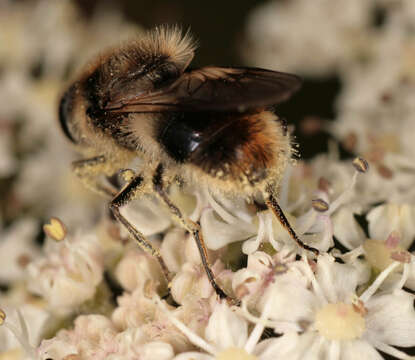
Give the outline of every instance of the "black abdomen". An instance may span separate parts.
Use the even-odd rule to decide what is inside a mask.
[[[189,113],[171,113],[165,115],[165,117],[161,122],[158,132],[158,139],[160,143],[169,156],[179,163],[183,163],[189,160],[191,154],[202,144],[204,137],[204,129],[208,125],[202,126],[201,127],[198,121],[191,121],[201,114]]]

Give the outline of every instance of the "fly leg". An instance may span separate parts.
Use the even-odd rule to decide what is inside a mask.
[[[158,249],[157,249],[146,239],[144,235],[133,226],[120,212],[120,208],[141,195],[142,195],[144,186],[144,179],[140,176],[134,176],[130,181],[112,200],[109,205],[111,211],[114,216],[127,230],[133,237],[141,248],[148,253],[155,257],[158,261],[165,277],[166,277],[168,284],[171,280],[171,275]]]
[[[297,235],[294,230],[289,223],[284,213],[278,203],[276,199],[272,193],[270,193],[268,199],[266,200],[266,204],[272,211],[281,224],[286,230],[290,236],[300,247],[304,249],[312,252],[316,255],[319,255],[319,250],[308,245],[302,242],[300,238]]]
[[[109,162],[105,156],[102,155],[87,159],[79,160],[72,162],[72,169],[75,174],[82,182],[86,187],[99,194],[102,196],[112,198],[117,194],[117,190],[109,185],[104,184],[103,181],[100,181],[99,176],[103,174],[108,176],[114,173],[113,165]]]
[[[190,220],[185,218],[177,206],[174,205],[168,196],[164,189],[163,182],[163,168],[161,164],[159,164],[153,177],[153,186],[155,191],[159,196],[162,201],[166,204],[170,211],[179,221],[184,228],[191,233],[196,242],[206,274],[213,288],[220,298],[229,298],[226,294],[216,282],[215,278],[210,265],[208,258],[207,250],[204,243],[201,231],[200,225]]]

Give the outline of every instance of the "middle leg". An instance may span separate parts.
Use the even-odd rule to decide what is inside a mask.
[[[163,177],[163,168],[161,164],[159,164],[153,177],[153,186],[155,191],[163,202],[167,205],[172,214],[176,217],[185,229],[191,233],[197,245],[201,257],[202,263],[208,278],[213,288],[220,298],[229,298],[226,294],[216,282],[214,275],[211,269],[211,266],[208,259],[207,249],[206,249],[201,231],[200,225],[184,217],[179,208],[173,204],[164,189],[162,177]]]

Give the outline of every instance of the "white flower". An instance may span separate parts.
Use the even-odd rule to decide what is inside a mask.
[[[298,247],[287,231],[279,222],[271,210],[263,211],[255,213],[247,204],[243,199],[234,200],[233,203],[228,201],[227,205],[230,210],[221,205],[207,192],[209,207],[202,212],[201,221],[201,226],[207,247],[214,250],[219,249],[234,242],[243,241],[242,251],[246,254],[250,254],[257,250],[261,244],[269,242],[275,250],[280,250],[286,246],[291,249],[298,249]],[[285,214],[294,230],[306,244],[318,248],[323,251],[327,250],[332,244],[332,232],[330,219],[324,214],[319,214],[311,208],[311,200],[309,206],[309,211],[296,218],[287,212]],[[287,189],[282,189],[280,196],[284,204],[285,200]],[[225,197],[220,201],[226,202]]]
[[[37,351],[38,354],[37,359],[42,360],[53,358],[55,360],[63,360],[72,355],[77,359],[84,360],[93,358],[99,360],[119,360],[123,359],[130,360],[140,359],[147,360],[155,359],[166,360],[173,358],[174,354],[173,349],[171,345],[160,341],[156,342],[147,341],[145,334],[139,329],[131,329],[118,333],[114,329],[109,320],[102,316],[96,315],[91,315],[87,316],[80,316],[75,321],[75,328],[72,330],[63,330],[58,333],[57,336],[49,340],[44,340]]]
[[[160,316],[160,312],[153,302],[144,295],[141,288],[130,293],[125,293],[117,298],[118,307],[116,308],[112,314],[112,320],[117,329],[124,330],[131,328],[139,327],[158,318]]]
[[[171,199],[190,220],[200,223],[216,282],[233,298],[219,300],[207,277],[193,236],[181,228],[167,207],[150,194],[120,209],[127,219],[159,249],[173,278],[167,285],[157,261],[136,247],[129,233],[111,218],[104,199],[97,198],[69,173],[70,162],[75,158],[56,125],[56,103],[68,69],[125,37],[136,31],[115,9],[100,7],[85,21],[74,4],[68,1],[38,0],[34,2],[6,2],[0,6],[0,177],[14,177],[1,182],[1,193],[8,195],[1,202],[0,252],[1,256],[0,281],[8,286],[1,289],[0,302],[8,317],[0,332],[0,358],[53,360],[154,360],[213,360],[338,359],[381,359],[380,351],[398,358],[410,358],[400,347],[415,347],[414,297],[402,288],[415,289],[415,255],[409,252],[415,236],[415,159],[414,132],[415,51],[413,30],[415,11],[414,0],[391,0],[331,2],[327,0],[270,0],[253,11],[249,18],[246,58],[259,65],[316,77],[334,74],[341,82],[335,122],[324,121],[331,133],[350,151],[367,158],[371,170],[359,179],[349,160],[341,161],[339,148],[331,141],[328,153],[288,166],[278,189],[278,201],[295,231],[304,242],[321,250],[321,257],[298,260],[297,254],[309,255],[297,246],[270,210],[260,211],[262,199],[225,198],[202,187],[171,184],[168,190]],[[58,215],[72,231],[81,226],[93,228],[100,236],[77,235],[59,243],[47,241],[41,258],[34,242],[40,220]],[[374,11],[380,8],[385,14],[383,25],[373,26]],[[368,222],[368,233],[359,223],[364,215]],[[343,254],[334,238],[350,251]],[[111,291],[117,302],[108,306]],[[129,167],[140,169],[138,160]],[[166,295],[163,301],[151,298]],[[338,262],[324,252],[329,250]]]
[[[206,274],[205,270],[201,264],[196,264],[188,262],[183,264],[181,270],[176,275],[172,281],[171,286],[171,293],[175,301],[180,304],[183,304],[187,301],[195,301],[198,299],[205,299],[216,295],[216,294]],[[233,275],[231,271],[224,269],[223,263],[218,259],[211,268],[216,280],[219,285],[225,289],[225,292],[230,293],[226,291],[231,281]]]
[[[200,262],[200,255],[194,243],[195,243],[194,239],[181,228],[175,227],[165,233],[161,246],[160,252],[169,270],[173,272],[178,272],[184,263],[188,261],[196,263]]]
[[[140,289],[136,289],[132,294],[125,293],[121,296],[117,298],[118,306],[112,314],[112,321],[118,330],[126,331],[129,329],[140,328],[145,338],[145,342],[157,341],[164,342],[171,344],[176,351],[185,351],[189,349],[189,344],[186,338],[170,324],[165,315]],[[176,312],[181,315],[182,310],[178,309]]]
[[[171,322],[187,336],[190,341],[205,352],[185,352],[178,355],[173,359],[178,360],[230,360],[234,359],[249,360],[271,360],[284,353],[284,349],[276,347],[274,343],[279,340],[274,339],[264,342],[258,342],[264,329],[263,323],[267,316],[270,306],[266,306],[261,316],[261,320],[250,332],[248,322],[236,313],[224,302],[217,302],[203,335],[200,336],[185,325],[166,309],[164,304],[160,300],[156,300],[159,305],[166,314]],[[269,352],[270,348],[276,351]]]
[[[57,313],[64,314],[73,311],[75,307],[94,296],[96,288],[103,278],[103,265],[102,256],[98,242],[95,236],[91,235],[79,235],[74,237],[66,239],[59,243],[49,243],[46,249],[46,256],[35,261],[28,266],[28,271],[30,278],[29,285],[29,289],[35,293],[45,298],[51,310]]]
[[[156,258],[151,256],[140,249],[134,243],[134,248],[127,250],[115,269],[115,276],[124,289],[129,291],[133,291],[138,288],[143,292],[145,286],[149,286],[150,282],[154,288],[159,288],[161,293],[165,292],[166,288],[166,280],[159,263]]]
[[[121,213],[145,236],[153,235],[161,232],[167,229],[172,224],[171,216],[168,209],[151,197],[145,196],[138,201],[134,201],[121,208]],[[127,235],[128,233],[123,227],[121,230],[123,234]]]
[[[237,298],[249,303],[250,307],[256,307],[264,299],[264,295],[271,284],[275,282],[277,278],[289,274],[290,281],[294,287],[297,287],[296,282],[301,281],[308,283],[307,277],[302,274],[304,265],[303,261],[295,261],[295,252],[281,251],[272,257],[266,253],[258,251],[248,256],[248,262],[247,267],[239,270],[234,274],[232,281],[232,286]]]
[[[53,339],[43,340],[37,351],[37,359],[42,360],[52,358],[56,360],[64,359],[67,355],[78,355],[83,359],[88,359],[92,356],[96,359],[105,359],[108,354],[115,352],[117,346],[114,339],[117,333],[110,320],[101,315],[83,315],[76,318],[73,330],[61,330]]]
[[[200,221],[203,235],[206,245],[209,249],[216,250],[221,248],[231,243],[247,239],[253,236],[257,231],[257,227],[254,223],[254,213],[247,206],[246,202],[241,199],[234,199],[234,201],[226,203],[226,199],[221,199],[222,204],[219,204],[206,189],[205,194],[209,205],[203,209]],[[229,211],[226,205],[232,210]]]
[[[351,250],[356,248],[361,245],[366,238],[366,236],[363,230],[356,220],[354,216],[355,213],[358,213],[353,206],[342,206],[333,216],[333,223],[334,235],[339,242],[348,249]]]
[[[369,224],[369,233],[371,238],[376,239],[384,239],[392,232],[398,232],[400,237],[400,246],[407,250],[412,243],[415,237],[415,206],[412,204],[400,204],[388,203],[377,206],[371,209],[367,215],[367,219]]]
[[[382,289],[393,289],[405,286],[411,289],[415,289],[415,257],[406,250],[412,245],[415,234],[415,230],[412,223],[413,209],[411,205],[407,204],[401,204],[387,203],[372,208],[367,215],[367,219],[369,224],[369,238],[367,239],[363,231],[348,208],[344,208],[340,210],[338,218],[335,218],[335,224],[337,231],[336,235],[342,244],[353,251],[340,256],[343,260],[356,266],[360,266],[362,271],[366,271],[370,268],[377,273],[384,270],[395,261],[401,262],[402,265],[394,270],[381,286]],[[365,255],[365,261],[358,260],[359,255]]]
[[[173,223],[173,217],[167,206],[151,195],[143,195],[139,200],[131,202],[121,208],[121,212],[143,235],[148,236],[160,233],[167,230]],[[200,194],[196,192],[194,197],[192,194],[193,190],[185,188],[180,190],[175,186],[171,186],[169,195],[174,204],[179,207],[183,214],[190,217],[195,221],[199,220],[200,210],[204,200],[200,198]],[[126,236],[129,233],[123,228],[122,231]],[[144,166],[138,161],[137,167]]]
[[[412,305],[414,296],[398,288],[389,293],[375,293],[384,279],[400,264],[395,262],[380,274],[373,283],[357,298],[356,291],[360,281],[358,271],[347,265],[337,264],[329,255],[319,257],[315,276],[310,269],[308,273],[312,285],[312,289],[303,288],[303,306],[300,313],[292,308],[288,312],[281,308],[272,310],[268,316],[274,320],[267,322],[267,326],[275,326],[276,331],[289,321],[293,321],[293,326],[298,326],[297,333],[301,330],[302,334],[292,338],[293,346],[287,357],[294,359],[312,358],[327,359],[355,359],[357,353],[363,358],[380,358],[373,349],[377,349],[401,359],[409,358],[406,354],[392,346],[410,347],[415,345],[415,312]],[[285,288],[281,285],[276,284],[274,291],[270,293],[270,297],[285,297]],[[281,339],[290,335],[289,330]],[[253,320],[252,315],[247,315],[249,319]],[[287,294],[288,300],[292,294]],[[308,313],[303,311],[308,308]],[[301,320],[297,317],[301,314]]]
[[[155,359],[160,360],[171,360],[174,356],[173,348],[170,344],[160,341],[147,341],[145,334],[143,334],[142,330],[132,328],[120,333],[115,336],[114,340],[116,344],[116,348],[115,352],[105,356],[105,360],[134,360],[138,359],[143,360],[151,360]]]

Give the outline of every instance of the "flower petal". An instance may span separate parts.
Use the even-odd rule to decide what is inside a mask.
[[[382,360],[383,358],[375,349],[369,342],[362,340],[357,340],[353,341],[343,341],[341,349],[341,360],[353,360],[357,359],[374,360]]]
[[[414,296],[399,289],[392,294],[373,296],[365,305],[368,310],[366,322],[367,326],[367,338],[372,338],[379,342],[397,346],[406,347],[415,346],[415,311],[413,307]]]
[[[209,322],[205,332],[207,340],[212,343],[219,349],[226,349],[230,347],[238,347],[243,348],[248,338],[248,323],[231,310],[225,302],[217,303],[209,321]]]
[[[355,293],[359,278],[359,272],[352,265],[336,263],[333,257],[327,254],[324,254],[318,258],[316,278],[328,302],[334,303],[340,301],[345,301],[349,300],[350,296]]]
[[[201,216],[201,226],[206,245],[208,249],[216,250],[236,241],[244,240],[254,235],[254,226],[252,231],[246,230],[246,223],[243,223],[245,226],[240,226],[237,224],[229,224],[219,219],[214,210],[212,209],[206,209]]]
[[[386,240],[386,237],[393,231],[398,231],[401,236],[400,245],[407,250],[411,244],[415,235],[415,210],[413,206],[408,204],[394,204],[388,203],[376,207],[367,214],[367,219],[369,223],[369,233],[371,238],[382,240]]]
[[[355,219],[353,213],[349,207],[342,207],[333,215],[332,222],[333,220],[334,235],[340,243],[350,250],[354,249],[362,244],[366,237],[363,230],[359,225]]]

